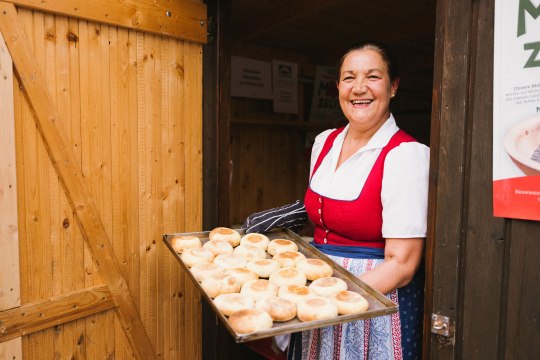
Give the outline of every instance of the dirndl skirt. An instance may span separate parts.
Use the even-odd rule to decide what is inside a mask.
[[[421,359],[422,324],[423,308],[423,268],[421,268],[409,284],[386,295],[391,300],[399,305],[399,312],[393,314],[326,327],[292,334],[288,354],[289,359],[315,360],[320,359],[344,360],[379,359],[384,360]],[[356,276],[374,268],[384,261],[384,254],[382,249],[367,249],[367,252],[359,252],[355,248],[352,253],[340,251],[344,247],[317,246],[335,262]]]

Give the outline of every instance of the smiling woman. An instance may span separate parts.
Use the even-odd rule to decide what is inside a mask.
[[[401,313],[303,332],[292,336],[289,352],[296,359],[307,359],[312,354],[319,354],[319,358],[345,358],[351,355],[357,358],[368,358],[371,353],[377,353],[383,358],[420,358],[423,293],[423,273],[420,268],[427,225],[427,204],[429,149],[399,128],[390,110],[390,102],[398,90],[399,76],[392,55],[386,46],[374,41],[368,41],[354,46],[341,58],[338,81],[339,103],[348,123],[345,127],[324,131],[316,137],[311,153],[310,180],[304,199],[305,211],[314,226],[313,245],[331,257],[333,261],[355,274],[366,283],[399,304]],[[251,216],[250,228],[257,226],[257,219],[265,219],[264,211],[256,217]],[[306,214],[294,213],[299,219]],[[273,214],[276,209],[269,209],[266,213]]]

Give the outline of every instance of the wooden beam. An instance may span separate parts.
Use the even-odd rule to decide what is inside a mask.
[[[19,243],[16,168],[16,157],[14,115],[13,72],[13,63],[2,35],[0,31],[0,142],[2,149],[0,153],[0,311],[20,306]],[[0,359],[22,359],[22,343],[20,337],[0,344]]]
[[[115,304],[108,286],[104,285],[100,285],[54,297],[47,300],[30,304],[0,312],[0,343],[25,335],[29,334],[58,325],[104,311],[115,308]]]
[[[103,279],[108,286],[113,295],[120,321],[133,352],[138,359],[156,359],[151,343],[143,325],[126,281],[122,275],[112,247],[96,206],[82,175],[78,162],[62,126],[58,113],[34,56],[28,40],[20,21],[14,5],[0,0],[0,31],[6,36],[5,40],[16,68],[16,72],[35,115],[36,125],[44,140],[44,144],[47,150],[80,226],[81,232],[92,252],[93,257]]]
[[[5,0],[17,6],[93,21],[144,31],[170,36],[199,43],[207,43],[207,26],[206,5],[201,2],[194,0],[155,1],[151,0],[51,0],[44,1],[27,0]]]
[[[343,0],[291,0],[261,14],[256,15],[243,21],[238,21],[240,26],[233,28],[232,38],[234,42],[238,42],[247,40],[264,31],[304,17],[340,3]]]

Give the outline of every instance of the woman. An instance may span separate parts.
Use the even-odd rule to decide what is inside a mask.
[[[304,201],[306,211],[315,228],[313,245],[330,256],[334,261],[358,276],[361,280],[399,304],[399,314],[391,315],[303,332],[300,336],[293,334],[289,357],[308,359],[409,359],[420,358],[423,289],[422,272],[420,268],[426,231],[429,149],[398,128],[389,108],[390,102],[398,90],[399,78],[390,51],[383,45],[376,42],[364,42],[352,48],[341,58],[338,83],[339,103],[348,123],[345,128],[324,131],[316,138],[311,157],[311,177]],[[264,231],[270,227],[297,225],[303,210],[301,202],[292,205],[251,215],[244,225],[247,231]]]

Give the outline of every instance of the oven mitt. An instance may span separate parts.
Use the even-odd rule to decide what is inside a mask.
[[[308,219],[304,204],[301,200],[298,200],[294,203],[274,208],[249,215],[242,226],[246,233],[264,233],[276,228],[287,228],[295,232],[300,231],[305,225]]]

